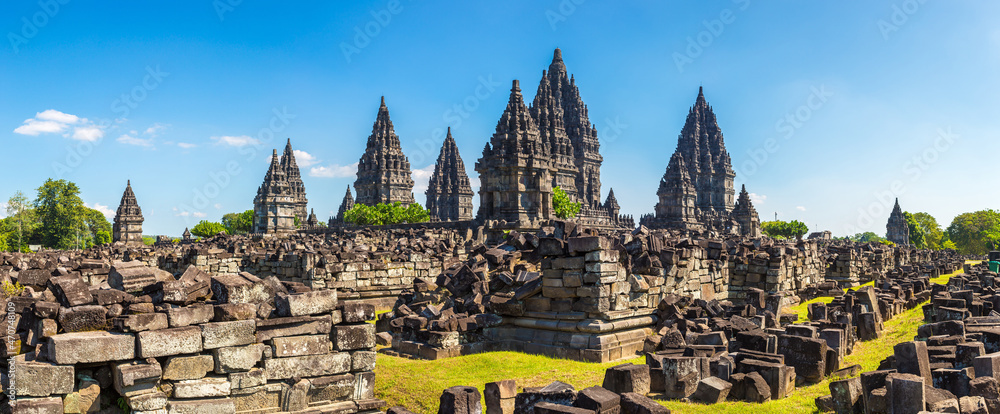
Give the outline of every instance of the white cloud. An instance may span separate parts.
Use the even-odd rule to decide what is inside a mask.
[[[755,206],[761,204],[762,204],[766,201],[767,197],[766,195],[759,194],[753,193],[749,193],[749,198],[750,196],[751,201]]]
[[[806,208],[803,206],[797,206],[796,209],[800,211],[806,211]]]
[[[414,182],[413,192],[415,196],[425,193],[428,187],[430,178],[434,171],[435,165],[431,164],[423,168],[412,171],[412,178]]]
[[[207,217],[207,214],[202,212],[194,212],[192,215],[197,218],[203,218]]]
[[[167,126],[159,123],[155,123],[146,129],[143,134],[152,137],[158,137],[161,132],[167,128]]]
[[[103,128],[86,119],[71,114],[67,114],[53,109],[51,109],[36,113],[36,117],[25,120],[22,125],[15,129],[14,132],[22,135],[37,136],[43,134],[50,134],[57,133],[73,139],[85,141],[96,141],[104,136],[104,132]],[[73,130],[72,134],[67,133],[71,127]]]
[[[177,216],[182,217],[186,217],[190,216],[190,213],[187,211],[183,211],[176,214],[174,215]],[[174,212],[175,211],[178,209],[174,208]]]
[[[6,218],[7,216],[7,211],[8,204],[3,202],[0,202],[0,219]]]
[[[123,144],[147,147],[153,147],[153,139],[151,138],[144,139],[135,137],[125,134],[118,137],[116,141]]]
[[[116,212],[107,206],[99,203],[95,203],[92,205],[88,205],[85,203],[84,205],[88,207],[101,212],[107,219],[111,220],[115,217]]]
[[[217,145],[224,145],[236,147],[241,147],[249,145],[258,145],[260,144],[259,140],[249,136],[245,135],[239,136],[214,136],[210,138],[213,142],[214,140]]]
[[[36,114],[36,119],[44,121],[50,121],[65,124],[74,124],[80,121],[81,119],[74,115],[64,113],[53,109],[50,109]]]
[[[309,176],[313,177],[330,178],[345,178],[355,176],[357,171],[358,163],[355,163],[345,166],[335,164],[328,166],[323,166],[313,167],[310,169]]]
[[[177,143],[177,146],[183,149],[190,149],[198,146],[195,144],[182,142],[178,142],[180,143]]]
[[[218,203],[217,203],[213,206],[217,209],[221,209],[222,207],[222,205]]]
[[[318,163],[318,159],[314,156],[304,151],[298,150],[293,150],[294,157],[297,163],[301,167],[308,167],[314,165]]]

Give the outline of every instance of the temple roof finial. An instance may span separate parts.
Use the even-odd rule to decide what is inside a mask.
[[[560,48],[556,48],[554,51],[553,57],[553,61],[562,61],[562,55],[561,50]]]

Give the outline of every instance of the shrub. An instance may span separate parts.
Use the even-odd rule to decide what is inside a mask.
[[[198,223],[190,230],[193,235],[200,237],[209,237],[217,235],[219,233],[226,233],[226,228],[223,224],[216,222],[210,222],[206,220],[203,220]]]
[[[429,221],[429,213],[419,203],[413,203],[404,208],[399,201],[391,204],[380,203],[374,206],[369,206],[361,204],[355,204],[353,208],[344,213],[344,220],[347,222],[362,225],[384,225],[408,223],[417,223]]]
[[[558,187],[554,187],[552,200],[554,213],[558,218],[565,219],[576,217],[579,213],[581,209],[581,203],[577,202],[575,203],[571,201],[565,191]]]

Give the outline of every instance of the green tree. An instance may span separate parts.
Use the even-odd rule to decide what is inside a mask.
[[[413,203],[404,208],[399,202],[390,204],[380,203],[374,206],[369,206],[361,204],[355,204],[353,208],[345,212],[344,218],[346,222],[362,225],[382,225],[425,222],[429,220],[429,213],[419,203]]]
[[[95,235],[94,243],[97,245],[102,245],[111,243],[112,239],[110,232],[103,230],[99,230]]]
[[[239,213],[227,213],[222,218],[222,225],[225,227],[228,234],[244,234],[248,233],[252,230],[254,213],[252,209]]]
[[[221,232],[222,233],[226,233],[226,227],[220,223],[216,222],[210,222],[206,220],[203,220],[198,223],[190,230],[193,235],[200,237],[209,237],[214,236]]]
[[[913,213],[913,217],[920,225],[924,231],[927,248],[938,250],[943,249],[942,245],[944,233],[941,227],[933,216],[925,212]]]
[[[30,201],[21,191],[17,191],[8,201],[6,210],[8,223],[8,227],[12,230],[16,231],[16,238],[8,239],[8,247],[2,250],[20,251],[27,248],[29,237],[35,229],[36,225],[36,217]]]
[[[892,246],[895,244],[887,239],[873,232],[866,232],[862,233],[858,233],[852,236],[847,237],[848,240],[860,243],[876,242],[879,243]]]
[[[34,205],[38,215],[40,239],[43,246],[60,249],[71,249],[80,245],[79,232],[84,225],[84,205],[79,195],[80,191],[76,184],[63,179],[57,180],[47,179],[39,189]]]
[[[799,239],[808,232],[808,227],[803,223],[797,220],[793,220],[789,222],[778,220],[773,221],[768,221],[761,223],[762,232],[772,238],[786,239],[790,239],[794,238]]]
[[[914,218],[913,214],[904,211],[904,216],[908,225],[909,233],[909,241],[912,246],[922,249],[927,248],[926,238],[924,229],[920,223]]]
[[[565,219],[576,217],[579,213],[581,209],[581,203],[577,202],[576,203],[572,202],[564,190],[559,187],[554,187],[553,190],[552,201],[554,213],[558,218]]]
[[[944,249],[950,249],[957,250],[957,245],[956,247],[955,243],[950,240],[944,240],[941,246],[943,250]]]
[[[953,242],[959,252],[963,254],[985,254],[991,248],[995,247],[994,235],[1000,231],[1000,212],[989,209],[968,213],[964,213],[955,217],[947,229],[947,239]]]

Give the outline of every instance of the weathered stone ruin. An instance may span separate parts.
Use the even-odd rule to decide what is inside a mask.
[[[900,207],[897,198],[887,223],[886,228],[887,229],[886,238],[890,241],[898,245],[910,245],[910,235],[909,228],[905,216]]]
[[[253,202],[254,206],[253,232],[262,234],[285,235],[295,232],[295,218],[299,203],[295,195],[295,191],[286,171],[281,165],[276,149],[273,152],[269,168]]]
[[[449,127],[433,172],[430,178],[426,192],[426,207],[432,221],[466,221],[473,219],[473,210],[472,199],[474,195],[464,165]]]
[[[130,184],[130,180],[128,180],[127,185],[116,213],[114,220],[112,232],[113,242],[134,246],[138,246],[143,244],[142,235],[142,226],[144,219],[142,213]]]
[[[409,161],[402,151],[399,137],[397,137],[383,96],[371,134],[368,138],[365,152],[359,160],[357,175],[354,188],[357,193],[355,203],[372,206],[381,203],[389,204],[398,202],[405,206],[415,202],[412,192],[413,183]]]
[[[344,224],[344,215],[347,211],[351,210],[354,206],[355,202],[352,195],[350,186],[347,186],[346,193],[339,208],[336,216],[329,219],[328,226],[331,227]]]
[[[132,412],[219,413],[295,412],[309,409],[318,412],[379,412],[385,403],[374,398],[375,328],[368,322],[375,318],[375,305],[339,299],[337,290],[315,290],[296,282],[281,281],[274,276],[262,279],[249,273],[210,275],[192,264],[176,275],[136,261],[125,261],[17,254],[3,256],[2,278],[26,285],[25,294],[5,300],[13,330],[0,347],[11,360],[4,359],[3,384],[7,400],[15,391],[14,413],[79,413],[100,411],[104,407],[125,404]]]
[[[641,223],[651,228],[671,228],[698,232],[707,230],[725,234],[740,234],[752,237],[760,232],[759,219],[755,221],[756,213],[748,196],[741,198],[739,204],[740,210],[735,212],[734,174],[729,154],[726,150],[722,132],[712,108],[704,97],[703,91],[701,86],[695,103],[691,108],[678,139],[676,150],[671,157],[657,192],[658,201],[653,214],[642,217]]]

